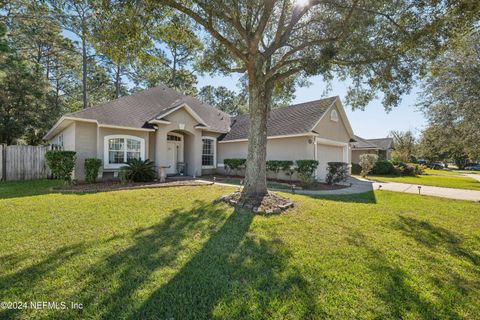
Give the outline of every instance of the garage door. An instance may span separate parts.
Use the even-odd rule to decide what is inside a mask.
[[[317,146],[317,160],[319,161],[319,165],[317,169],[317,177],[322,180],[325,179],[327,172],[327,162],[343,162],[344,148],[345,147],[319,144]]]

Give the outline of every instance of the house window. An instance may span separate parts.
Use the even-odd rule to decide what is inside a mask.
[[[216,143],[216,139],[211,137],[203,137],[202,140],[202,168],[215,168],[215,164],[216,158],[215,153]]]
[[[167,135],[167,141],[180,141],[182,140],[181,137],[174,135]]]
[[[144,139],[139,138],[134,136],[118,135],[111,136],[105,136],[105,151],[104,162],[106,168],[119,168],[132,159],[144,159],[145,149],[145,144]]]

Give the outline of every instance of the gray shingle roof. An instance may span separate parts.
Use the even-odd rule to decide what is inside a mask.
[[[136,128],[149,128],[153,127],[147,122],[153,119],[184,103],[185,103],[193,109],[211,130],[224,133],[229,131],[230,119],[229,115],[201,102],[197,98],[186,96],[174,90],[164,86],[159,86],[141,91],[132,94],[88,109],[75,112],[65,115],[73,117],[98,120],[99,124],[122,126]]]
[[[370,139],[367,141],[377,146],[381,149],[385,149],[383,150],[389,149],[393,149],[393,138],[381,138],[377,139]]]
[[[357,149],[380,149],[382,150],[393,149],[393,139],[391,138],[368,139],[365,139],[355,135],[355,139],[358,141],[354,143],[354,148]]]
[[[324,99],[302,103],[271,110],[269,114],[267,126],[267,136],[274,136],[310,133],[314,126],[324,113],[335,101],[338,97],[330,97]],[[249,122],[249,115],[247,114],[232,118],[231,130],[220,140],[227,141],[248,138]]]

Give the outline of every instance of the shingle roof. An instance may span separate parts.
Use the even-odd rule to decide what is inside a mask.
[[[325,112],[335,101],[338,97],[330,97],[324,99],[302,103],[271,110],[269,114],[267,126],[267,136],[277,136],[310,133],[314,126]],[[249,115],[247,114],[232,118],[231,127],[230,131],[220,140],[224,141],[228,141],[248,138],[249,124]]]
[[[143,90],[121,98],[87,109],[65,115],[73,117],[98,120],[99,124],[112,125],[136,128],[151,128],[149,121],[184,103],[192,108],[211,130],[224,133],[229,131],[230,119],[229,115],[201,102],[197,98],[182,95],[174,90],[164,86],[160,86]]]
[[[358,141],[354,143],[354,148],[357,149],[379,149],[383,150],[392,149],[393,147],[393,139],[391,138],[368,139],[365,139],[355,135],[355,139]]]
[[[377,139],[370,139],[367,141],[377,146],[381,149],[385,149],[384,150],[393,148],[393,139],[391,138],[381,138]]]

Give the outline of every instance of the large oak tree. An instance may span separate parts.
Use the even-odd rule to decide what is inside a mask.
[[[458,23],[468,23],[478,15],[478,4],[472,1],[354,0],[246,0],[242,1],[202,0],[163,0],[147,2],[160,10],[165,6],[177,10],[197,23],[208,35],[209,60],[213,71],[245,73],[248,79],[249,108],[250,126],[246,176],[243,194],[245,198],[262,196],[266,194],[266,152],[268,112],[271,106],[273,91],[287,82],[308,76],[321,74],[328,78],[335,74],[353,79],[354,85],[349,92],[348,102],[353,106],[362,106],[374,98],[376,92],[382,92],[385,107],[390,108],[398,104],[402,94],[409,91],[414,77],[421,66],[422,58],[430,58],[456,29]]]

